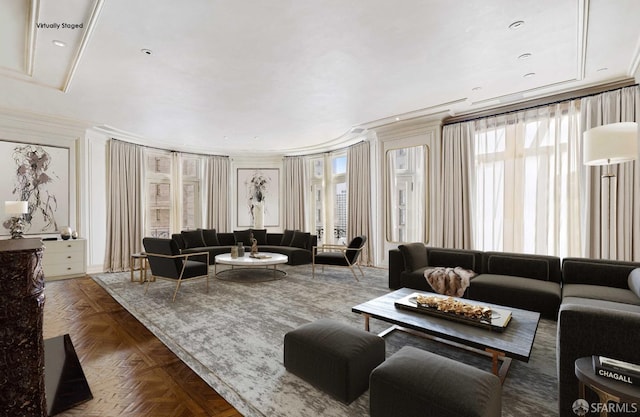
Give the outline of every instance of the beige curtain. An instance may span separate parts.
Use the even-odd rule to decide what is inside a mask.
[[[471,249],[474,243],[473,234],[472,208],[474,201],[472,181],[474,169],[473,122],[443,126],[442,167],[442,190],[441,201],[443,217],[443,234],[442,241],[444,247],[467,249]]]
[[[283,182],[283,228],[293,230],[306,230],[305,209],[305,161],[304,157],[284,157]]]
[[[607,166],[585,166],[585,179],[583,186],[585,193],[585,240],[586,256],[600,258],[633,261],[640,261],[640,199],[640,182],[638,174],[639,161]],[[640,87],[636,85],[588,97],[582,99],[581,112],[581,132],[597,126],[620,122],[636,122],[640,120]],[[601,228],[601,222],[605,221],[601,208],[601,200],[602,186],[608,185],[607,181],[603,182],[600,176],[606,172],[614,173],[616,185],[610,184],[610,189],[614,194],[616,210],[615,223]],[[603,248],[603,240],[606,244]]]
[[[229,201],[230,195],[229,179],[230,163],[229,158],[225,156],[209,156],[207,159],[206,190],[206,200],[207,226],[215,229],[220,232],[226,232],[230,231]]]
[[[105,260],[105,271],[110,272],[118,272],[131,269],[130,254],[142,251],[143,223],[142,207],[143,195],[143,148],[137,145],[123,142],[112,139],[109,143],[109,159],[107,165],[108,175],[107,216],[107,236]]]
[[[371,221],[371,189],[370,144],[365,141],[349,147],[347,153],[347,186],[348,194],[347,235],[349,240],[359,235],[363,235],[367,237],[367,243],[361,254],[360,262],[363,265],[369,266],[373,264],[373,241]]]

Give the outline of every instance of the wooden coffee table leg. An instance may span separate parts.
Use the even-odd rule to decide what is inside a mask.
[[[370,331],[370,317],[372,317],[368,314],[363,314],[364,318],[364,322],[365,328],[366,331]]]

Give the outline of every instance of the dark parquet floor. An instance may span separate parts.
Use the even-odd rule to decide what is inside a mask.
[[[130,416],[176,417],[199,416],[220,417],[236,417],[241,415],[168,349],[149,331],[115,301],[112,297],[90,278],[85,278],[46,282],[44,322],[44,337],[48,338],[66,334],[70,335],[94,398],[58,415],[63,416],[102,417]]]

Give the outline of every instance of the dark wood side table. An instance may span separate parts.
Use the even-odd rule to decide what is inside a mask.
[[[599,400],[601,404],[606,404],[611,401],[617,403],[629,403],[632,407],[630,410],[640,411],[640,387],[617,381],[613,379],[600,376],[596,374],[593,366],[592,357],[583,357],[575,360],[575,374],[579,381],[579,398],[585,399],[585,386],[587,386],[598,395]],[[600,416],[607,416],[608,414],[606,406],[601,408]]]

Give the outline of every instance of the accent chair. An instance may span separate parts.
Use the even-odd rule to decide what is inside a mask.
[[[176,243],[171,239],[144,237],[143,244],[151,272],[154,277],[167,279],[176,281],[176,287],[173,295],[172,302],[174,302],[181,283],[185,280],[200,278],[206,278],[206,287],[207,293],[209,288],[209,252],[202,252],[181,254]],[[148,280],[145,295],[149,288],[150,280]]]
[[[312,276],[315,277],[315,265],[321,265],[324,272],[324,265],[341,266],[349,267],[356,280],[359,281],[353,266],[357,266],[362,276],[364,276],[363,272],[358,262],[358,259],[363,249],[367,239],[363,234],[352,239],[348,246],[329,244],[325,244],[318,246],[314,246],[312,252]]]

